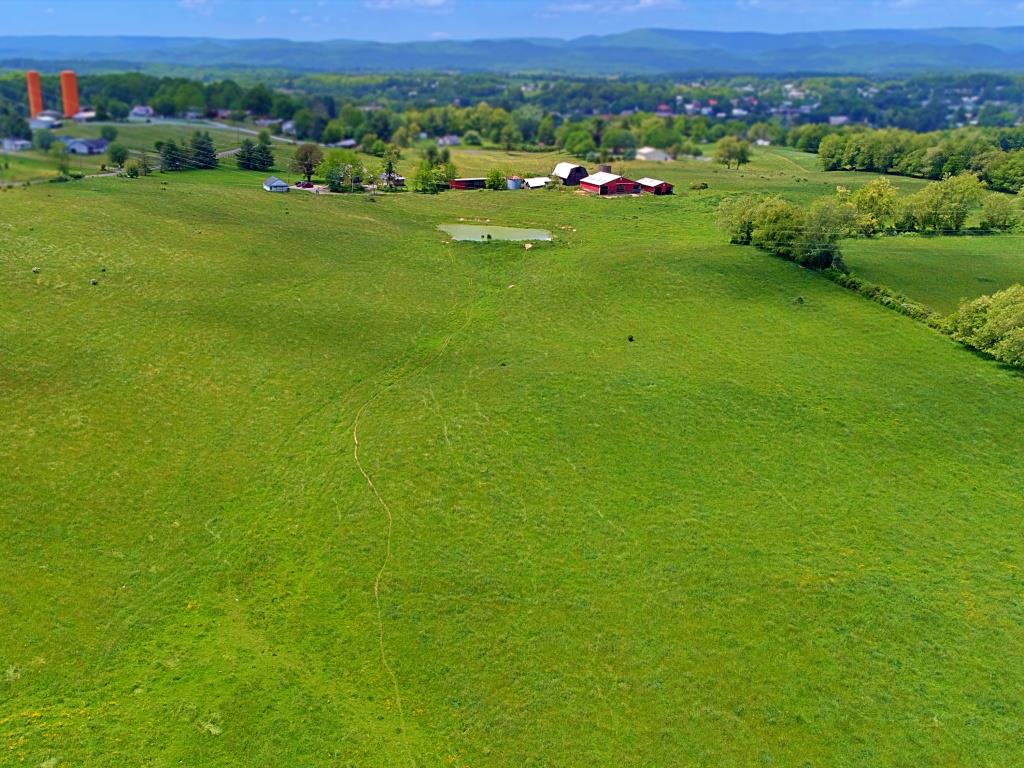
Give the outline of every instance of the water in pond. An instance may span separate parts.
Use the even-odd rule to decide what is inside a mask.
[[[447,233],[456,241],[468,241],[485,242],[489,240],[521,241],[532,240],[547,241],[551,240],[551,233],[546,230],[538,229],[518,228],[484,225],[452,224],[443,224],[438,226],[438,229]]]

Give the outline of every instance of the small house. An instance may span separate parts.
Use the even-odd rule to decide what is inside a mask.
[[[28,121],[32,130],[51,129],[60,128],[63,124],[61,120],[41,113]]]
[[[149,119],[155,117],[155,111],[151,106],[145,105],[136,105],[131,110],[128,117],[139,119]]]
[[[380,182],[386,186],[397,187],[404,187],[406,184],[406,180],[404,176],[396,173],[388,174],[382,172],[379,176]]]
[[[263,190],[270,192],[289,192],[289,185],[284,181],[274,176],[269,176],[263,183]]]
[[[107,150],[108,144],[107,140],[101,138],[95,139],[88,139],[64,137],[57,137],[66,144],[68,154],[87,155],[96,155],[104,153]]]
[[[32,149],[32,142],[24,139],[16,138],[4,138],[2,141],[2,149],[7,152],[17,152]]]
[[[460,145],[461,141],[460,137],[458,135],[450,134],[439,137],[436,142],[438,147],[451,147]]]
[[[668,195],[673,194],[673,185],[667,182],[661,180],[648,177],[638,179],[636,183],[640,186],[642,192],[657,195]]]
[[[546,187],[550,182],[550,177],[528,177],[523,180],[523,187],[528,190],[533,189],[540,189]]]
[[[588,176],[588,171],[583,166],[577,165],[567,162],[561,162],[556,165],[552,175],[561,180],[564,186],[574,186],[579,185],[582,179]]]
[[[636,194],[641,193],[641,188],[638,183],[622,176],[605,172],[600,172],[581,179],[580,184],[581,189],[590,193],[605,196]]]
[[[486,184],[486,179],[482,177],[466,178],[453,179],[450,183],[450,189],[469,190],[484,189]]]
[[[672,160],[671,156],[663,150],[651,147],[642,147],[636,150],[636,160],[652,162],[666,162]]]

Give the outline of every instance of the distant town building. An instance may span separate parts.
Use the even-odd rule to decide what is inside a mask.
[[[16,152],[32,149],[32,142],[24,139],[16,138],[3,138],[1,143],[3,151],[10,152]]]
[[[136,105],[130,110],[129,115],[130,118],[143,119],[149,119],[155,117],[155,111],[150,105]]]
[[[667,152],[653,147],[642,147],[636,150],[636,159],[651,162],[664,162],[669,161],[673,158]]]
[[[56,137],[66,145],[68,153],[80,155],[96,155],[104,153],[108,147],[108,140],[100,138],[94,139],[66,137]]]
[[[458,135],[450,134],[437,138],[437,146],[442,147],[458,146],[462,141]]]

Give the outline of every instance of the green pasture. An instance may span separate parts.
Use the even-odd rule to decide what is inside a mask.
[[[174,141],[180,144],[187,144],[192,136],[197,130],[209,133],[216,149],[220,151],[238,146],[242,139],[256,137],[226,128],[217,128],[207,124],[147,123],[110,123],[117,131],[116,141],[131,150],[155,152],[155,147],[158,142]],[[104,124],[91,123],[77,124],[69,121],[54,133],[82,138],[99,138]]]
[[[993,293],[1024,281],[1024,237],[1018,232],[1009,234],[944,237],[905,236],[845,241],[842,245],[845,263],[859,276],[896,289],[944,314],[954,311],[962,300]]]
[[[0,765],[126,766],[1008,766],[1024,760],[1024,540],[1018,535],[1024,504],[1024,378],[926,328],[794,265],[725,241],[712,222],[721,196],[745,189],[779,189],[799,199],[837,176],[785,169],[788,153],[759,152],[753,165],[732,173],[698,161],[627,168],[676,182],[680,195],[602,200],[568,190],[319,196],[263,193],[260,174],[231,169],[38,185],[0,195],[0,467]],[[436,225],[458,220],[549,229],[551,243],[450,243]],[[498,162],[524,172],[546,172],[554,157],[474,155],[460,148],[453,160],[469,176]],[[868,242],[847,249],[858,273],[870,278]]]

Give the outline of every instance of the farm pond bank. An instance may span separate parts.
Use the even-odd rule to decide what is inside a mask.
[[[539,229],[505,227],[499,226],[459,224],[440,224],[438,229],[449,234],[455,241],[472,241],[477,242],[493,240],[518,241],[532,240],[547,241],[552,240],[550,231]]]

